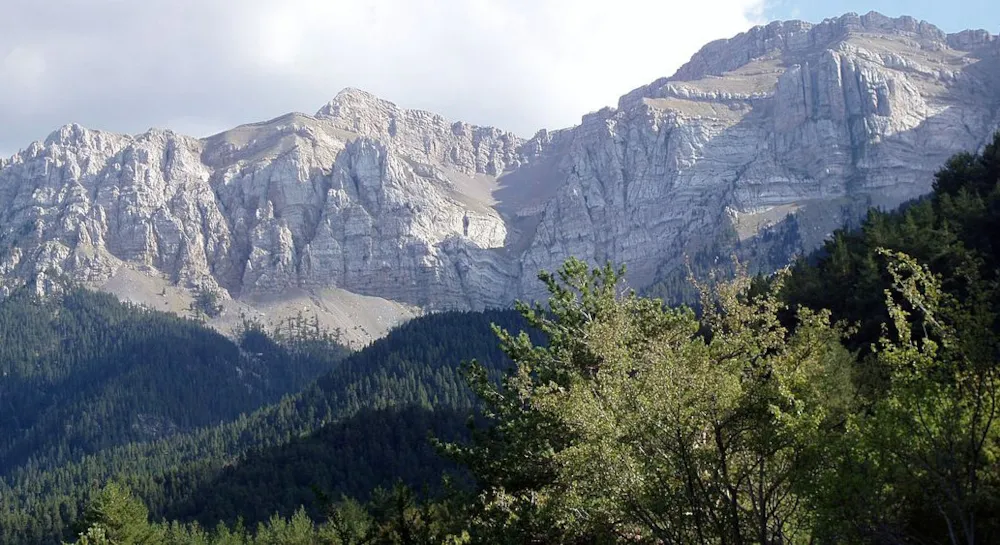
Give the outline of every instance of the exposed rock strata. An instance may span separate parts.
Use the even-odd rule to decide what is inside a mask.
[[[100,285],[126,267],[186,287],[203,286],[242,300],[335,288],[427,308],[482,308],[542,294],[536,271],[555,267],[568,256],[628,263],[633,285],[642,286],[679,264],[684,253],[734,228],[744,239],[791,213],[801,214],[801,247],[812,247],[844,220],[844,211],[874,205],[890,207],[929,191],[933,173],[953,152],[978,148],[1000,125],[1000,40],[981,30],[947,35],[928,23],[873,14],[850,15],[819,23],[777,22],[707,45],[674,75],[623,95],[616,107],[585,115],[578,127],[540,132],[528,141],[498,129],[451,122],[433,113],[403,109],[359,90],[346,89],[314,115],[292,114],[199,140],[159,130],[132,137],[67,126],[0,163],[0,272],[5,290],[32,279],[44,291],[47,279],[62,275]]]

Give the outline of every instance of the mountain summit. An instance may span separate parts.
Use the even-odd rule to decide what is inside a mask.
[[[983,30],[946,34],[926,22],[873,14],[850,14],[816,24],[778,21],[707,45],[673,75],[623,95],[617,106],[585,115],[578,127],[542,132],[526,141],[507,131],[449,121],[433,113],[402,108],[361,90],[346,89],[312,115],[294,114],[240,127],[200,140],[156,129],[134,137],[67,126],[0,163],[0,277],[7,292],[28,281],[44,292],[52,278],[64,275],[157,307],[180,309],[192,290],[208,289],[224,295],[231,316],[241,307],[279,313],[311,308],[333,323],[360,326],[360,340],[421,309],[484,308],[543,293],[534,275],[541,269],[553,269],[568,256],[627,263],[632,285],[643,288],[680,267],[684,255],[725,244],[760,245],[771,258],[815,247],[830,231],[870,206],[892,207],[929,191],[933,173],[954,152],[978,148],[1000,125],[1000,40]],[[782,229],[781,248],[767,250],[769,230]]]

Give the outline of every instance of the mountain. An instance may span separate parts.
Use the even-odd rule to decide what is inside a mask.
[[[979,148],[1000,124],[1000,40],[984,30],[947,34],[924,21],[871,14],[847,15],[819,23],[777,22],[707,45],[673,75],[623,95],[617,106],[585,115],[578,127],[541,132],[526,140],[503,130],[449,121],[432,113],[404,109],[362,91],[347,88],[313,115],[291,114],[198,140],[161,129],[130,137],[69,125],[0,163],[0,273],[5,291],[27,282],[44,293],[53,277],[65,275],[156,308],[183,310],[192,289],[218,292],[230,319],[241,309],[277,314],[308,308],[358,342],[380,335],[395,322],[428,309],[481,309],[543,294],[536,272],[555,268],[568,256],[627,263],[633,286],[645,287],[679,269],[685,256],[712,245],[767,244],[765,234],[793,216],[796,232],[781,239],[786,255],[815,247],[833,230],[872,206],[891,208],[929,191],[933,173],[953,152]]]

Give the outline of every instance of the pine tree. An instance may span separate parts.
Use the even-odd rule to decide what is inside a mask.
[[[84,530],[79,543],[101,543],[101,540],[111,545],[157,545],[163,542],[163,535],[158,528],[150,524],[148,517],[148,510],[141,500],[135,497],[129,488],[116,482],[110,482],[91,501],[80,524]]]

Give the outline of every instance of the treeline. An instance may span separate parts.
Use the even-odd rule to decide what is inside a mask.
[[[234,522],[238,517],[255,524],[277,513],[288,517],[304,504],[313,516],[322,514],[315,490],[337,497],[343,494],[364,501],[376,486],[388,487],[400,479],[419,488],[437,489],[443,471],[456,466],[437,455],[428,442],[428,434],[450,438],[466,434],[466,424],[477,402],[462,373],[462,363],[477,358],[497,380],[511,364],[490,328],[492,324],[518,331],[529,329],[526,321],[514,310],[503,311],[438,313],[409,321],[346,360],[297,395],[251,416],[249,426],[271,436],[255,438],[251,450],[238,461],[215,472],[191,497],[153,509],[158,514],[183,520],[196,520],[207,526],[219,521]]]
[[[461,520],[460,515],[443,502],[430,503],[420,501],[410,488],[399,484],[387,489],[379,487],[372,492],[372,499],[365,504],[349,499],[323,503],[328,520],[318,524],[301,508],[288,517],[275,515],[258,524],[246,524],[241,520],[232,525],[218,524],[207,528],[196,522],[190,523],[171,522],[150,523],[148,508],[127,488],[114,481],[102,489],[88,506],[79,523],[78,545],[109,545],[118,544],[153,545],[357,545],[372,543],[460,543],[468,537],[461,532],[454,538],[455,522]],[[450,499],[459,497],[447,492]]]

